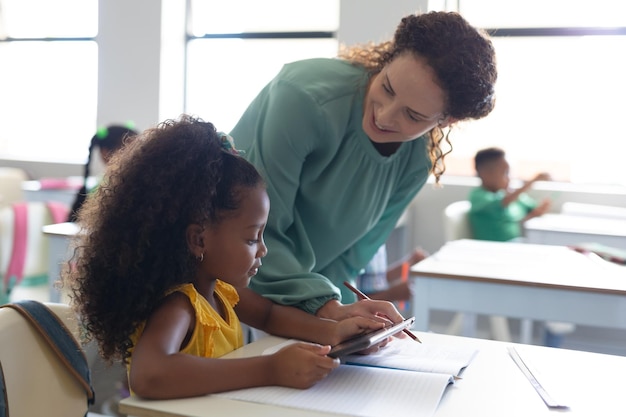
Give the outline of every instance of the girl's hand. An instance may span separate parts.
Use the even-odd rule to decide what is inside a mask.
[[[298,343],[287,346],[271,356],[271,370],[273,373],[273,385],[304,389],[311,387],[318,381],[324,378],[334,369],[339,366],[340,361],[326,356],[330,350],[330,346],[325,346],[306,343]]]

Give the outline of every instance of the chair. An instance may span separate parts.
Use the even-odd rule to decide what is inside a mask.
[[[9,416],[50,417],[92,417],[98,414],[86,413],[88,409],[87,398],[84,388],[61,361],[37,330],[18,312],[10,308],[1,308],[0,313],[0,359],[6,390]],[[45,303],[62,320],[76,338],[78,334],[78,320],[67,304]]]
[[[446,241],[450,241],[467,238],[472,238],[472,234],[468,216],[468,214],[471,208],[471,203],[465,200],[450,203],[444,210],[444,237]]]
[[[24,196],[22,188],[22,183],[29,179],[25,171],[19,168],[5,167],[0,167],[0,207],[9,205],[15,202],[22,201],[24,200]]]
[[[16,301],[22,299],[32,299],[43,302],[50,301],[49,266],[49,238],[41,232],[44,225],[65,221],[69,208],[63,203],[47,202],[20,202],[0,209],[0,266],[1,286],[0,301]]]
[[[444,210],[443,216],[444,232],[444,237],[446,241],[462,239],[472,239],[471,227],[468,215],[471,208],[471,202],[466,200],[461,200],[449,204]],[[512,341],[508,323],[507,318],[500,316],[490,316],[489,318],[492,336],[495,340],[506,341]],[[446,333],[451,334],[460,334],[464,319],[470,319],[462,313],[457,313],[448,326]]]

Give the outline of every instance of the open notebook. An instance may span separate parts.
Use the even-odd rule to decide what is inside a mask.
[[[386,417],[392,415],[409,415],[413,417],[428,417],[434,414],[447,386],[454,382],[455,378],[471,361],[478,352],[474,349],[421,344],[407,338],[395,338],[392,342],[375,354],[369,355],[349,355],[341,359],[343,363],[326,378],[307,390],[302,390],[280,387],[264,387],[245,389],[216,394],[231,399],[339,414],[364,417]],[[284,343],[267,350],[264,354],[270,354],[294,341],[289,340]]]

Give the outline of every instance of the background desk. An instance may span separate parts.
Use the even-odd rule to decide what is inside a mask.
[[[447,243],[437,252],[411,268],[415,295],[411,304],[416,320],[414,328],[418,330],[428,330],[430,310],[434,309],[548,321],[560,321],[592,326],[626,329],[626,268],[602,261],[595,261],[566,247],[558,246],[472,240],[458,240]],[[528,343],[532,340],[527,328],[522,334],[521,342]]]
[[[524,359],[540,373],[540,380],[552,395],[556,389],[559,398],[572,408],[564,413],[548,409],[539,396],[509,356],[507,349],[510,343],[418,332],[419,338],[425,343],[473,346],[479,349],[478,354],[462,375],[462,379],[447,389],[434,417],[480,416],[485,417],[517,416],[550,417],[563,414],[573,417],[582,416],[626,416],[626,401],[623,394],[623,377],[626,373],[626,357],[533,346],[515,345]],[[128,398],[121,401],[120,412],[139,417],[182,417],[236,416],[275,417],[335,416],[338,414],[327,414],[231,400],[210,395],[201,397],[177,400],[155,401]],[[274,337],[266,337],[229,354],[225,358],[245,357],[259,354],[265,349],[284,340]]]
[[[529,220],[524,224],[526,239],[530,243],[561,245],[573,245],[583,243],[597,243],[622,249],[626,249],[626,219],[605,217],[598,217],[564,214],[547,214]]]

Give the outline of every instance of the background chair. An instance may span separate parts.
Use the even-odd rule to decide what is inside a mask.
[[[88,409],[87,398],[84,388],[59,359],[38,331],[18,312],[10,308],[1,308],[0,313],[0,361],[3,371],[10,416],[47,417],[84,417]],[[76,338],[78,334],[78,323],[76,317],[67,304],[45,303],[60,318]],[[95,417],[99,414],[89,413],[87,417]]]
[[[19,168],[5,167],[0,167],[0,207],[9,205],[15,202],[24,201],[24,195],[22,187],[23,182],[28,180],[27,172]]]
[[[446,241],[450,241],[462,239],[472,239],[472,233],[468,215],[471,208],[471,202],[466,200],[461,200],[449,204],[444,210],[443,216],[444,234]],[[495,340],[506,341],[512,341],[507,318],[500,316],[490,316],[489,318],[492,336]],[[475,324],[476,316],[461,313],[457,313],[448,326],[446,333],[456,335],[461,334],[464,321],[468,320]]]
[[[444,216],[443,220],[444,228],[444,237],[446,241],[449,241],[468,238],[472,238],[472,235],[468,215],[471,208],[471,203],[465,200],[450,203],[444,210]]]
[[[51,202],[19,202],[0,209],[0,275],[2,279],[0,301],[7,301],[7,293],[10,301],[16,301],[22,299],[31,299],[43,302],[50,301],[49,252],[49,238],[41,232],[44,225],[65,221],[69,208],[66,204]],[[22,217],[22,221],[15,220]]]

